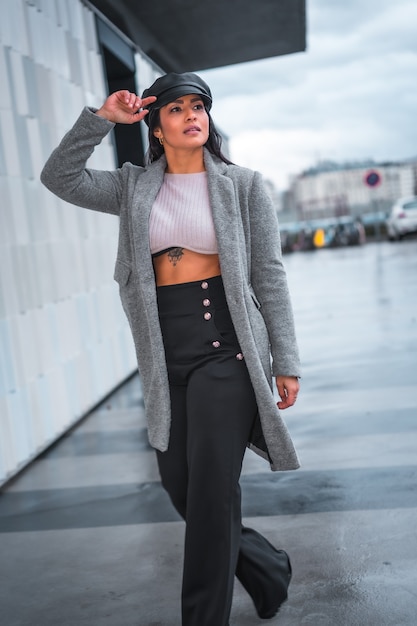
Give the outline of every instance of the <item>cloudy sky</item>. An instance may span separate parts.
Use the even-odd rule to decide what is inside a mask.
[[[417,0],[307,0],[307,52],[247,63],[198,73],[209,83],[214,95],[213,117],[220,128],[229,136],[232,158],[236,163],[259,170],[280,189],[287,189],[289,177],[320,160],[329,159],[339,161],[373,158],[377,161],[400,160],[417,156]]]

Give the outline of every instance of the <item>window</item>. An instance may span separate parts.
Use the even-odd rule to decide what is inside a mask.
[[[133,48],[129,43],[97,15],[97,30],[108,88],[108,94],[112,93],[121,89],[126,89],[132,92],[136,92],[136,85],[135,76],[136,68]],[[128,125],[118,124],[114,130],[115,148],[119,167],[128,161],[137,165],[144,165],[144,148],[142,136],[139,124]]]

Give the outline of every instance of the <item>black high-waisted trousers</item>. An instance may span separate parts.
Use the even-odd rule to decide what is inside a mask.
[[[257,411],[255,396],[226,302],[221,276],[202,281],[157,287],[159,315],[166,355],[170,387],[172,419],[168,451],[156,453],[162,482],[177,510],[186,522],[182,596],[182,626],[228,626],[235,573],[250,593],[258,610],[263,610],[274,592],[274,567],[270,560],[275,558],[276,551],[263,537],[250,528],[242,528],[239,479],[243,457]]]

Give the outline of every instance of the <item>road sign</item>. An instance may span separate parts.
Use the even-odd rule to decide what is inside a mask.
[[[365,175],[365,184],[369,186],[370,187],[375,187],[381,183],[381,175],[375,170],[369,170]]]

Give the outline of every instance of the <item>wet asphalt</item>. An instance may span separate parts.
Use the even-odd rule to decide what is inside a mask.
[[[416,626],[417,617],[417,238],[394,243],[379,242],[357,247],[287,254],[285,260],[292,295],[303,368],[298,404],[283,413],[298,450],[302,467],[294,472],[272,473],[264,462],[248,451],[241,480],[245,523],[256,528],[292,556],[293,576],[289,597],[278,616],[268,621],[258,619],[248,596],[237,582],[230,626],[257,626],[264,623],[285,626]],[[0,499],[0,623],[5,626],[89,625],[94,626],[178,626],[181,561],[184,528],[160,486],[154,454],[147,444],[140,384],[136,375],[107,399],[75,429],[41,457],[5,489]]]

